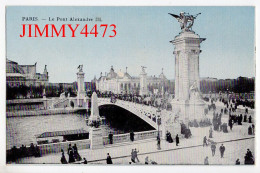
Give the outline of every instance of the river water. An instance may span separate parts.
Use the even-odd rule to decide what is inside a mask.
[[[22,144],[28,146],[32,143],[37,144],[35,135],[37,135],[45,132],[60,131],[68,130],[83,129],[88,131],[90,128],[86,125],[85,116],[78,114],[61,114],[59,115],[38,116],[24,117],[19,117],[7,118],[7,126],[6,139],[7,149],[14,147],[12,146],[20,147]],[[108,124],[102,126],[103,130],[103,136],[106,136],[111,131],[116,134],[124,132],[116,130],[114,128],[110,128]]]

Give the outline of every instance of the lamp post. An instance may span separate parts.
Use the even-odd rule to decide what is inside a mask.
[[[160,134],[159,127],[161,124],[161,112],[160,107],[159,105],[157,112],[157,122],[158,128],[157,143],[157,149],[160,150],[161,149],[160,144]]]

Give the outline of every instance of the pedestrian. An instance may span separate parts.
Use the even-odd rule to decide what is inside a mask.
[[[157,149],[160,150],[161,149],[160,144],[160,136],[158,134],[157,139]]]
[[[244,121],[242,122],[247,122],[247,115],[245,113],[244,117]]]
[[[148,155],[145,159],[145,164],[149,164],[149,160]]]
[[[106,160],[107,164],[113,164],[112,161],[112,159],[110,155],[109,154],[108,152],[107,154],[107,159]]]
[[[68,153],[67,153],[69,156],[69,163],[75,162],[75,160],[72,147],[71,148],[71,144],[69,144]]]
[[[33,143],[31,143],[29,149],[29,154],[30,152],[29,156],[32,156],[33,155],[34,157],[35,153],[35,148]]]
[[[236,165],[240,165],[240,160],[238,158],[236,161]]]
[[[140,162],[138,158],[138,154],[139,150],[138,152],[136,148],[135,147],[134,154],[134,161],[136,158],[137,162]]]
[[[213,143],[211,145],[212,156],[214,156],[215,155],[216,145],[217,144]]]
[[[179,138],[177,133],[175,140],[176,140],[176,146],[178,146],[179,142]]]
[[[213,138],[213,132],[212,127],[210,127],[209,134],[209,138]]]
[[[134,139],[134,132],[132,130],[130,133],[130,139],[133,143]]]
[[[87,164],[88,163],[85,157],[82,159],[84,160],[83,164]]]
[[[112,132],[110,132],[108,138],[109,136],[109,144],[113,144],[113,136]]]
[[[171,133],[169,131],[168,136],[168,141],[169,143],[173,143],[173,140],[171,136]]]
[[[169,132],[167,130],[166,135],[166,141],[169,142]]]
[[[208,156],[206,156],[206,158],[204,160],[204,165],[209,165],[208,158]]]
[[[41,157],[40,149],[38,145],[36,145],[35,150],[35,157]]]
[[[203,141],[203,148],[206,144],[207,147],[207,140],[206,136],[204,136]]]
[[[132,149],[131,156],[131,160],[134,164],[135,162],[135,156],[134,149]]]
[[[253,136],[255,133],[255,127],[253,123],[252,125],[252,130]]]
[[[246,165],[247,164],[251,164],[249,165],[254,164],[254,159],[252,153],[248,148],[247,151],[247,152],[244,158],[245,158],[244,164]]]
[[[246,154],[249,158],[253,158],[252,151],[251,153],[250,149],[247,149],[247,153]]]
[[[233,123],[233,121],[231,117],[229,120],[229,126],[231,131],[232,131]]]
[[[250,114],[249,119],[249,123],[252,123],[252,118]]]
[[[67,164],[68,163],[66,159],[64,154],[64,150],[62,148],[61,150],[62,154],[61,159],[62,160],[60,160],[62,164]]]
[[[222,144],[219,149],[220,150],[221,158],[225,157],[224,156],[225,148],[226,147]]]
[[[81,161],[82,159],[78,152],[78,150],[76,144],[74,144],[73,149],[74,158],[78,161]]]
[[[252,127],[250,125],[248,128],[248,135],[252,135]]]

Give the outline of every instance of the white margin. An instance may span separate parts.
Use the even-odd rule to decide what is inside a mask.
[[[178,166],[174,165],[170,166],[99,166],[86,165],[88,166],[75,165],[71,166],[45,165],[6,165],[5,162],[6,129],[5,106],[5,92],[6,81],[5,72],[6,57],[5,48],[5,6],[40,6],[113,6],[255,6],[255,13],[256,29],[255,27],[256,48],[260,45],[259,25],[260,17],[260,0],[214,0],[210,1],[200,0],[127,0],[55,0],[1,0],[0,3],[0,154],[0,173],[18,173],[37,172],[41,173],[50,172],[60,172],[64,173],[71,172],[89,173],[104,172],[108,173],[127,172],[175,172],[179,173],[186,172],[202,172],[213,173],[234,172],[239,173],[245,172],[249,173],[260,172],[260,154],[259,149],[260,143],[259,132],[260,134],[258,119],[256,125],[256,166]],[[259,94],[256,92],[256,118],[259,113]],[[256,90],[259,90],[259,82],[258,78],[259,74],[259,68],[256,68]],[[259,65],[259,53],[256,52],[256,67]]]

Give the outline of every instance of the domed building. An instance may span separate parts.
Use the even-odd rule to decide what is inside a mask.
[[[96,89],[100,91],[101,92],[111,92],[115,94],[138,94],[139,96],[140,90],[140,76],[136,77],[130,75],[127,71],[127,67],[124,73],[121,70],[116,73],[112,65],[109,73],[108,73],[103,76],[101,72],[101,74],[98,80],[92,80],[95,81],[96,85]],[[146,87],[148,91],[147,95],[148,94],[152,94],[165,92],[168,88],[167,84],[168,85],[169,81],[165,76],[162,70],[162,73],[158,76],[160,77],[152,76],[146,76]]]

